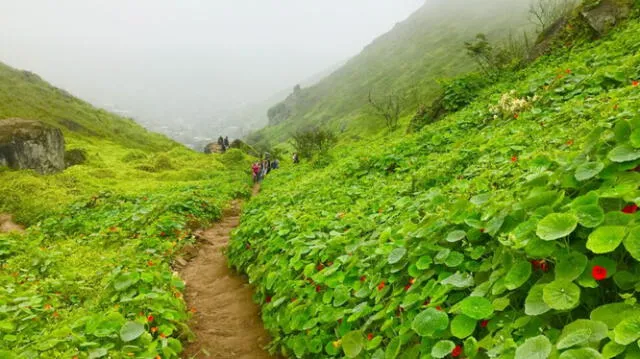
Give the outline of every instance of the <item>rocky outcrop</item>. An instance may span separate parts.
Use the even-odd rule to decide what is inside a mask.
[[[217,143],[211,143],[206,146],[205,145],[204,153],[207,154],[220,153],[224,153],[224,148],[220,145]]]
[[[599,35],[603,35],[618,24],[621,21],[625,19],[630,15],[631,11],[630,5],[627,2],[618,0],[602,0],[597,3],[597,5],[585,7],[580,13],[585,20]]]
[[[64,138],[62,132],[58,129],[46,125],[38,121],[19,119],[5,119],[0,121],[0,166],[6,166],[13,169],[31,169],[43,174],[50,174],[64,170],[65,166],[64,157],[65,153],[64,148]]]

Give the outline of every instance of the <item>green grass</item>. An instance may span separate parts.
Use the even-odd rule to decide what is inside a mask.
[[[327,126],[338,132],[345,132],[349,135],[372,135],[384,128],[384,121],[373,116],[367,101],[369,91],[373,90],[374,95],[382,96],[392,91],[404,96],[403,115],[413,115],[420,104],[429,104],[441,88],[436,81],[473,70],[474,65],[465,53],[464,42],[472,39],[477,33],[484,32],[493,40],[503,39],[510,28],[519,37],[525,26],[526,11],[529,1],[523,0],[502,0],[483,3],[477,2],[463,6],[458,3],[426,4],[408,19],[396,25],[393,30],[377,39],[349,62],[314,86],[301,90],[298,101],[285,101],[293,116],[278,125],[266,127],[249,137],[251,141],[261,143],[277,143],[288,139],[296,130],[314,126]]]
[[[633,20],[602,40],[559,50],[519,72],[507,74],[496,84],[481,91],[476,102],[411,136],[381,136],[355,141],[346,138],[328,154],[334,161],[322,169],[312,163],[282,170],[266,180],[258,197],[250,202],[233,237],[229,255],[232,266],[247,274],[256,288],[255,300],[262,306],[262,319],[274,338],[271,349],[291,357],[410,358],[451,357],[457,345],[467,358],[566,358],[639,358],[636,325],[640,307],[636,302],[640,286],[639,213],[629,213],[639,201],[640,174],[634,170],[640,163],[640,88],[632,81],[640,79],[640,22]],[[516,111],[492,112],[505,96],[529,99],[530,105]],[[594,269],[607,272],[605,278],[594,276]]]

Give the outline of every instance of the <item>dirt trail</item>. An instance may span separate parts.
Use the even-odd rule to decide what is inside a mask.
[[[196,341],[186,346],[183,358],[230,358],[249,359],[272,358],[263,348],[269,343],[269,337],[263,326],[259,313],[259,308],[252,300],[253,290],[246,280],[229,269],[226,258],[222,251],[228,244],[230,233],[239,223],[241,202],[234,202],[232,207],[219,223],[199,235],[202,243],[195,257],[181,271],[181,276],[186,282],[186,299],[188,304],[197,310],[190,325],[197,337]],[[254,188],[254,194],[257,193],[258,188]]]
[[[24,228],[21,226],[14,223],[11,215],[7,214],[4,214],[0,213],[0,233],[6,233],[15,231],[18,232],[23,232]]]

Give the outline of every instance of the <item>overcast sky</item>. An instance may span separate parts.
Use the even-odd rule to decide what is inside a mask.
[[[100,106],[111,104],[133,111],[133,117],[146,118],[153,117],[169,119],[196,117],[237,106],[241,103],[260,101],[356,54],[376,37],[391,29],[395,23],[403,20],[423,4],[424,0],[106,0],[0,0],[0,61],[21,69],[34,71],[52,83]]]

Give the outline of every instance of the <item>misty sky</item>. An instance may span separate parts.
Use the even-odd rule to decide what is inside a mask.
[[[113,104],[132,111],[132,116],[143,119],[167,119],[207,117],[244,103],[260,101],[356,54],[376,37],[391,29],[395,23],[403,20],[421,5],[425,0],[106,0],[0,0],[0,61],[18,68],[34,71],[52,83],[100,106]]]

